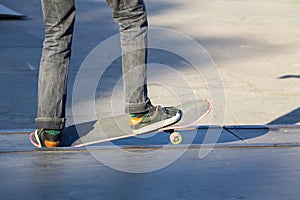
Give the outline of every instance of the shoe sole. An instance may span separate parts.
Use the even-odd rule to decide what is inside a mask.
[[[46,147],[51,148],[58,147],[60,145],[60,141],[53,141],[45,140],[44,143]]]
[[[30,141],[34,146],[38,148],[42,148],[41,143],[37,134],[37,129],[36,131],[31,133],[30,136]],[[33,138],[34,136],[35,140],[34,142]],[[37,142],[39,143],[36,143]]]
[[[165,127],[173,124],[179,121],[181,117],[181,112],[179,112],[174,116],[172,117],[162,121],[157,122],[141,128],[139,129],[133,130],[134,135],[135,134],[139,134],[146,133],[153,131],[158,130]]]

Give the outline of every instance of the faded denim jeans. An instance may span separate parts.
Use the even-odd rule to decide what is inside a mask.
[[[75,9],[74,0],[42,0],[42,7],[45,26],[45,36],[40,66],[38,86],[38,111],[36,121],[36,129],[63,129],[65,126],[65,119],[66,94],[68,70],[71,53],[72,37],[75,19]],[[122,51],[122,66],[124,78],[125,101],[125,112],[136,113],[146,112],[151,104],[147,94],[147,86],[146,82],[147,76],[146,68],[147,56],[147,19],[145,7],[143,0],[107,0],[108,5],[112,8],[114,21],[120,26],[120,36]]]

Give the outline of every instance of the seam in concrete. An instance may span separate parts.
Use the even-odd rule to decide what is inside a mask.
[[[244,143],[247,144],[247,142],[242,138],[226,127],[223,127],[224,129],[225,130],[229,133],[231,134],[240,140]]]

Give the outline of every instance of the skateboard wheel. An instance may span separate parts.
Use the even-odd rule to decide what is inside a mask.
[[[182,135],[181,137],[180,133],[176,132],[174,132],[170,135],[169,139],[170,138],[171,143],[177,145],[181,143],[182,141]]]

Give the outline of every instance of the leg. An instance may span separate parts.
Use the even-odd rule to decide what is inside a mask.
[[[65,113],[66,93],[68,69],[71,52],[72,35],[74,26],[75,14],[74,0],[42,0],[42,7],[45,26],[45,36],[40,66],[38,86],[38,112],[36,120],[36,131],[30,134],[30,139],[31,143],[39,148],[43,146],[50,147],[59,147],[61,131],[65,125]]]
[[[68,68],[70,58],[71,50],[72,36],[75,17],[75,13],[74,0],[42,0],[42,7],[45,26],[45,37],[40,65],[38,88],[38,112],[36,120],[36,129],[53,129],[60,130],[64,128],[65,124],[65,114],[66,92],[66,88]]]
[[[149,105],[151,105],[147,95],[147,71],[146,67],[147,57],[147,18],[145,6],[143,0],[107,0],[108,4],[113,8],[113,18],[120,28],[120,32],[122,51],[122,62],[125,92],[125,106],[126,112],[133,113],[140,113],[147,112]]]
[[[175,108],[163,108],[159,106],[152,106],[147,94],[147,30],[148,26],[145,6],[143,0],[107,0],[108,4],[113,8],[113,17],[115,21],[120,27],[120,32],[122,52],[122,57],[123,77],[125,89],[125,97],[126,111],[131,113],[131,118],[129,121],[134,133],[138,134],[155,130],[174,123],[181,119],[181,112]]]

